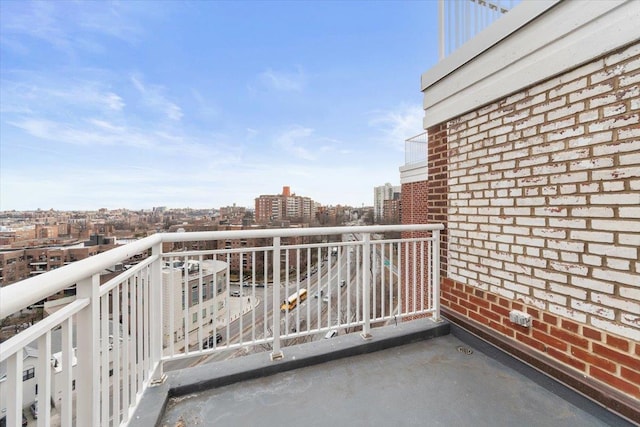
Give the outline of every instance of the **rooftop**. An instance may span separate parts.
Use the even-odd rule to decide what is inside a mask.
[[[266,353],[246,357],[242,362],[231,360],[170,373],[165,386],[149,390],[138,411],[144,418],[135,417],[131,425],[152,425],[158,415],[162,426],[197,425],[262,425],[276,423],[280,425],[425,425],[425,419],[432,425],[447,425],[608,426],[625,426],[630,424],[583,397],[446,321],[435,325],[429,318],[376,329],[376,338],[366,343],[356,334],[287,348],[285,358],[274,371]],[[165,402],[166,411],[159,413]]]

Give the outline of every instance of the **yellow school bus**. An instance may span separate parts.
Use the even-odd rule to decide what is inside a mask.
[[[306,300],[307,296],[307,291],[304,287],[299,290],[288,297],[288,299],[283,302],[281,306],[281,311],[285,311],[294,309],[298,304]]]

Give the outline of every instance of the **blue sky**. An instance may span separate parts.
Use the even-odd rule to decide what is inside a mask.
[[[404,162],[404,139],[421,132],[420,74],[437,62],[437,1],[339,2],[141,2],[33,2],[1,0],[0,9],[0,210],[129,208],[138,209],[156,206],[204,208],[235,204],[251,207],[259,194],[278,194],[286,184],[296,193],[326,204],[373,205],[373,187],[388,182],[399,184],[399,168]]]

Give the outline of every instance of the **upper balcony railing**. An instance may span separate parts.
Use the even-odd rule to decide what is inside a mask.
[[[439,56],[441,60],[450,54],[487,27],[518,4],[522,0],[439,0]]]
[[[428,151],[428,132],[423,132],[406,140],[405,141],[405,166],[415,165],[427,162]]]
[[[255,230],[158,234],[0,289],[0,320],[75,285],[76,300],[1,344],[0,365],[6,365],[6,377],[0,379],[0,399],[6,406],[7,426],[20,426],[22,412],[30,403],[23,398],[25,387],[35,385],[39,396],[52,396],[38,399],[38,425],[127,425],[146,388],[163,381],[164,364],[198,356],[200,360],[234,352],[270,350],[272,359],[280,358],[286,345],[322,338],[327,334],[357,332],[368,338],[374,327],[395,320],[427,315],[439,320],[439,235],[442,225],[400,225],[388,226]],[[104,270],[141,254],[147,257],[109,280],[100,278]],[[34,375],[24,377],[24,348],[36,346]],[[52,355],[52,341],[59,338],[61,351]],[[386,238],[388,232],[402,232],[404,237]],[[52,402],[55,406],[56,420],[52,421]],[[228,248],[227,241],[240,243]],[[210,249],[190,250],[196,246]]]

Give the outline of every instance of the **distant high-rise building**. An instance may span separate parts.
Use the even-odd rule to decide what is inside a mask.
[[[401,186],[393,186],[389,183],[382,186],[374,187],[374,220],[377,222],[384,218],[384,200],[394,200],[394,192],[399,194],[401,190]]]
[[[281,220],[287,220],[307,222],[314,218],[315,214],[315,203],[311,198],[296,195],[291,193],[289,186],[284,186],[281,195],[262,195],[255,199],[255,219],[256,223],[263,224]]]

